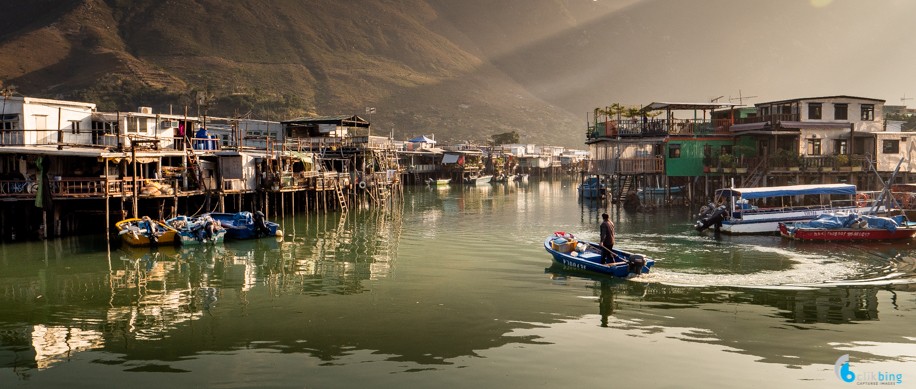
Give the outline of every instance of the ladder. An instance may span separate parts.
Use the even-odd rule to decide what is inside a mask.
[[[344,213],[348,212],[348,204],[347,199],[344,195],[339,181],[339,178],[335,178],[334,183],[334,187],[335,191],[339,204],[340,210]]]
[[[346,198],[343,193],[342,187],[340,184],[340,178],[338,174],[332,181],[333,189],[337,198],[341,212],[348,212],[348,202]],[[323,162],[319,161],[319,162],[315,164],[318,172],[321,179],[321,186],[322,190],[326,189],[327,180],[328,178],[326,173],[330,173],[323,167]]]
[[[205,192],[210,191],[203,176],[203,170],[200,163],[199,157],[195,151],[189,138],[185,135],[184,139],[185,151],[188,161],[188,168],[195,172],[194,176],[197,183]]]

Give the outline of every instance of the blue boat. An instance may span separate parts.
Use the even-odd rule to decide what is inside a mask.
[[[226,229],[222,227],[220,222],[207,215],[196,217],[191,217],[180,215],[174,218],[166,220],[166,224],[177,230],[182,245],[207,244],[214,244],[223,242],[226,233]]]
[[[579,185],[578,189],[580,197],[586,199],[593,199],[604,198],[607,192],[607,185],[597,177],[591,177]]]
[[[616,248],[612,250],[615,262],[608,264],[601,264],[601,249],[598,244],[591,242],[579,241],[569,233],[557,232],[545,239],[544,244],[545,249],[553,256],[553,261],[557,264],[567,268],[621,277],[628,277],[649,272],[655,261],[640,254],[630,253]]]
[[[268,236],[282,236],[282,232],[277,223],[267,221],[259,211],[254,215],[250,212],[245,211],[236,213],[209,213],[208,215],[219,222],[226,231],[226,238],[238,240],[253,239]],[[261,228],[258,228],[259,221],[263,221]]]

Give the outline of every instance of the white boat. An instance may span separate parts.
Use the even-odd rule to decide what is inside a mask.
[[[489,184],[493,176],[491,175],[480,175],[478,176],[471,176],[466,178],[465,181],[467,184],[476,185]]]
[[[718,225],[721,232],[728,234],[774,234],[779,232],[779,223],[804,222],[812,220],[824,213],[843,213],[870,214],[884,212],[884,207],[876,205],[876,197],[874,192],[857,192],[855,185],[845,184],[814,184],[756,188],[726,188],[717,190],[715,195],[716,203],[705,207],[705,211],[701,211],[695,226],[699,231]],[[794,205],[807,203],[803,200],[813,198],[807,196],[828,196],[834,199],[813,205]],[[751,202],[765,202],[767,205],[756,206]],[[835,198],[843,196],[849,197],[843,201]]]
[[[441,178],[437,179],[429,178],[427,179],[427,183],[428,185],[437,186],[447,186],[450,184],[451,180],[450,178]]]

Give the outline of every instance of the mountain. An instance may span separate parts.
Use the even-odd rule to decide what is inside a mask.
[[[865,2],[824,0],[735,1],[731,0],[372,0],[31,0],[4,2],[4,23],[0,25],[0,79],[25,95],[93,101],[106,110],[154,106],[158,111],[197,112],[197,95],[208,98],[210,115],[244,115],[276,121],[304,115],[365,114],[365,107],[377,108],[370,118],[375,133],[394,133],[397,140],[433,132],[440,141],[474,140],[481,143],[495,134],[518,130],[523,142],[582,147],[588,115],[594,108],[614,104],[641,105],[656,101],[718,101],[748,104],[790,98],[844,94],[883,99],[890,105],[915,95],[916,76],[907,65],[916,61],[916,42],[906,33],[916,2],[895,0]]]
[[[199,91],[211,99],[209,115],[234,115],[252,113],[252,117],[279,120],[305,115],[356,114],[366,117],[365,106],[377,108],[371,118],[374,132],[393,133],[399,140],[414,135],[436,133],[437,139],[485,141],[494,134],[518,130],[523,142],[580,146],[584,138],[584,120],[535,96],[479,54],[444,35],[453,28],[436,6],[424,0],[331,2],[326,1],[202,0],[83,0],[55,1],[37,0],[10,4],[7,16],[15,22],[0,26],[0,78],[26,95],[86,100],[98,103],[103,110],[133,110],[140,106],[153,106],[160,112],[189,110],[196,114]]]

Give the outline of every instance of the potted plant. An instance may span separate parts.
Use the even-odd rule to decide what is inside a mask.
[[[719,155],[719,165],[723,170],[721,171],[728,173],[733,172],[735,165],[735,158],[733,155],[726,153]]]
[[[737,157],[735,163],[735,172],[739,174],[743,174],[747,172],[746,158],[750,157],[754,152],[754,148],[749,146],[743,145],[738,145],[735,149]]]
[[[787,150],[786,151],[787,155],[786,159],[787,167],[790,172],[798,172],[804,164],[804,156],[797,154],[793,154]]]
[[[849,164],[849,157],[844,154],[839,154],[834,156],[836,166],[839,171],[851,172],[852,168]]]

